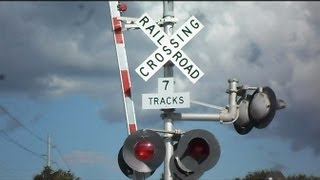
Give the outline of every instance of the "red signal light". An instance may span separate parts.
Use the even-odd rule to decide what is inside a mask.
[[[194,159],[199,163],[200,163],[206,159],[209,155],[210,151],[208,143],[203,139],[201,138],[193,138],[195,139],[191,140],[188,146],[188,149],[191,156]]]
[[[174,151],[173,156],[170,160],[170,169],[173,175],[179,179],[184,179],[182,180],[188,179],[190,180],[197,179],[204,174],[204,172],[215,166],[219,159],[220,155],[220,146],[217,140],[213,134],[208,131],[201,129],[196,129],[189,131],[185,132],[181,137],[178,142],[177,148]]]
[[[127,9],[127,5],[123,3],[119,3],[118,8],[119,11],[122,12],[126,11]]]
[[[164,141],[162,137],[156,132],[151,130],[144,129],[140,129],[129,135],[126,139],[123,145],[122,150],[122,154],[124,162],[133,170],[142,173],[153,173],[161,164],[164,160],[165,156],[165,150],[166,150]],[[120,161],[118,160],[121,164],[121,157]],[[127,169],[123,168],[125,166],[121,167],[126,170]],[[127,172],[124,174],[128,174]]]
[[[150,141],[144,140],[135,144],[134,149],[134,154],[137,159],[143,161],[148,161],[152,159],[153,159],[155,152],[155,148],[153,144]]]

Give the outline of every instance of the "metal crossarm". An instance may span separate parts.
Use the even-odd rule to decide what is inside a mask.
[[[137,126],[135,114],[134,101],[132,100],[131,87],[131,83],[128,65],[124,37],[122,32],[121,15],[119,10],[118,9],[118,1],[109,1],[109,4],[111,16],[112,27],[114,38],[118,63],[119,67],[120,76],[122,91],[125,113],[127,124],[128,135],[132,134],[133,133],[137,130]]]

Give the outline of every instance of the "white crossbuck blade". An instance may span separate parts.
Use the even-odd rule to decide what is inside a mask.
[[[185,74],[192,83],[196,83],[204,74],[181,49],[185,45],[204,27],[194,16],[190,17],[173,35],[169,37],[151,18],[146,12],[135,22],[143,31],[159,48],[151,54],[141,65],[137,67],[135,71],[140,75],[140,77],[146,81],[152,77],[166,62],[171,61]]]

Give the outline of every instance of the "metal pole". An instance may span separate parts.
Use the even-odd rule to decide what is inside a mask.
[[[50,134],[48,134],[48,138],[47,153],[47,166],[50,167],[51,165],[51,139]]]
[[[166,148],[166,154],[164,162],[164,179],[167,180],[172,180],[173,178],[170,169],[170,158],[172,157],[173,153],[172,134],[170,133],[165,133],[164,136],[164,140]],[[164,32],[170,36],[172,34],[173,30],[174,23],[169,21],[166,21],[166,19],[170,19],[174,17],[173,14],[173,1],[163,1],[163,16],[164,20],[165,20],[163,25],[164,29]],[[165,115],[163,118],[165,131],[173,131],[173,120],[170,115],[169,117],[168,115],[174,112],[174,109],[167,109],[163,110]],[[164,66],[164,77],[173,77],[173,68],[174,64],[170,61],[168,61]]]

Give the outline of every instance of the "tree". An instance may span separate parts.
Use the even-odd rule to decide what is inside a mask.
[[[320,180],[320,177],[314,176],[308,176],[304,174],[292,175],[285,177],[280,171],[274,170],[256,170],[258,171],[250,172],[243,178],[240,178],[238,177],[233,180],[268,180],[268,178],[272,177],[273,180],[282,180],[286,179],[287,180]]]
[[[33,180],[80,180],[80,178],[75,176],[72,172],[68,171],[64,171],[60,169],[56,171],[53,171],[50,167],[46,166],[45,166],[41,173],[34,176]]]
[[[284,180],[285,178],[285,177],[280,171],[274,170],[259,170],[261,171],[250,172],[245,176],[245,180],[262,180],[270,178],[270,179],[279,180]]]
[[[261,170],[259,171],[249,172],[245,177],[244,179],[249,180],[253,180],[264,179],[267,175],[269,172],[268,170]]]
[[[320,180],[320,177],[312,176],[307,176],[303,174],[299,174],[297,175],[288,176],[287,179],[288,180]]]

